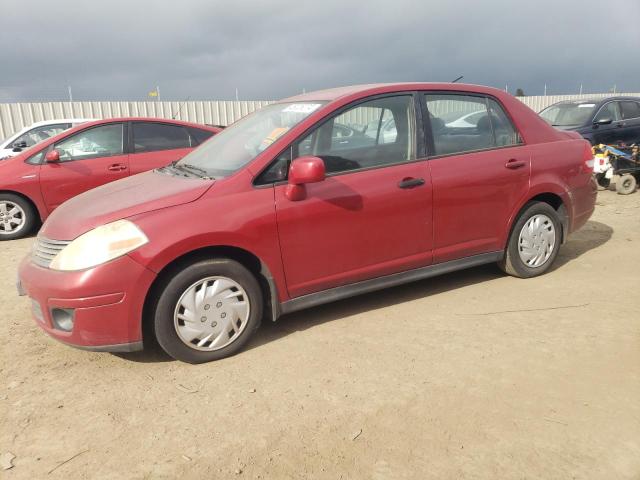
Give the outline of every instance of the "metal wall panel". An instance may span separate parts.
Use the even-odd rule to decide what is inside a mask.
[[[167,118],[172,118],[199,123],[229,125],[243,116],[273,102],[269,101],[199,101],[177,102],[157,102],[153,101],[131,102],[118,101],[120,102],[60,102],[0,104],[0,139],[6,138],[25,127],[38,121],[62,118],[104,118],[128,116]],[[599,94],[539,96],[520,97],[519,99],[537,112],[549,105],[559,101],[586,98],[604,98],[614,95],[609,93]],[[640,93],[617,94],[615,95],[632,96],[640,96]]]

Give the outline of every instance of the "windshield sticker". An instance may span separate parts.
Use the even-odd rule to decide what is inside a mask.
[[[262,141],[259,148],[259,151],[262,151],[277,140],[281,136],[289,130],[288,126],[274,129],[266,138],[265,137]]]
[[[579,103],[578,108],[590,108],[595,107],[595,104],[580,104]]]
[[[309,114],[319,108],[321,104],[296,103],[295,103],[285,108],[282,112],[293,113],[300,113]]]

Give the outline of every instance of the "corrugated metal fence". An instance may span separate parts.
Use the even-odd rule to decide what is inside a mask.
[[[130,102],[120,101],[118,102],[60,102],[0,104],[0,139],[5,138],[37,121],[61,118],[103,118],[132,116],[164,118],[174,118],[199,123],[227,125],[247,114],[273,101],[200,101],[178,102]],[[613,94],[600,94],[540,96],[519,97],[522,101],[535,111],[538,112],[547,106],[558,101],[585,98],[605,98]],[[616,94],[617,95],[640,96],[640,93]]]

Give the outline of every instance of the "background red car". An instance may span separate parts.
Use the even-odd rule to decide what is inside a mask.
[[[172,120],[141,118],[117,118],[90,122],[66,131],[39,144],[15,157],[0,162],[0,241],[20,238],[30,233],[39,221],[44,221],[53,210],[65,201],[83,192],[112,181],[166,165],[179,159],[222,129],[220,128]]]

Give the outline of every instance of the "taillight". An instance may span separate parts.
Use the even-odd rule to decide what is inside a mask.
[[[591,146],[587,141],[584,142],[583,159],[583,171],[586,173],[593,173],[595,162],[594,154],[593,154]]]

